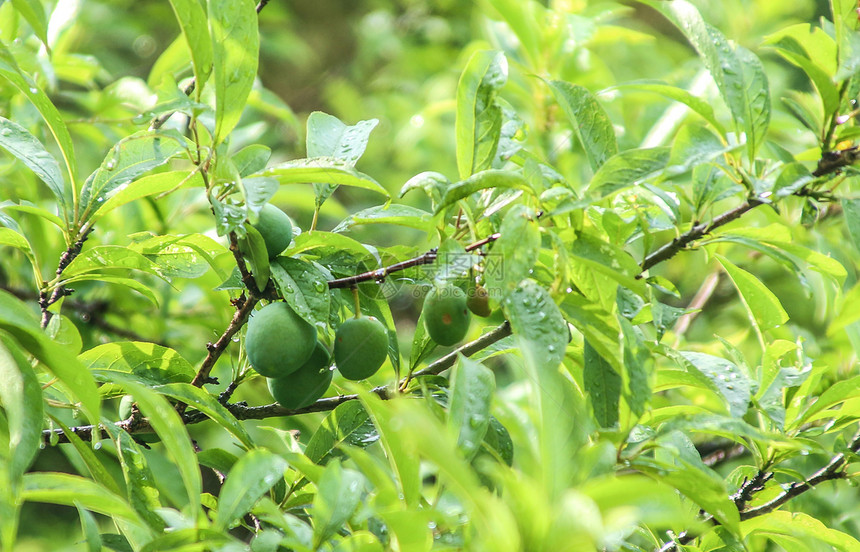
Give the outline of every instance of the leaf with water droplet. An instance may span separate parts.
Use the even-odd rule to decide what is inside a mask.
[[[297,314],[312,324],[325,324],[328,320],[330,305],[330,296],[327,284],[320,286],[319,284],[327,280],[319,269],[311,263],[297,258],[281,256],[272,260],[270,266],[271,274],[276,286],[284,298]]]
[[[459,354],[458,361],[452,371],[449,398],[448,427],[457,437],[458,447],[467,459],[472,459],[478,451],[488,429],[490,405],[495,388],[495,381],[493,372],[481,364]]]

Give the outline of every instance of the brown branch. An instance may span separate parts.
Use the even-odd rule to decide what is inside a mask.
[[[673,332],[676,336],[676,347],[679,342],[699,313],[704,307],[711,297],[716,289],[722,274],[721,272],[716,271],[709,274],[695,295],[687,306],[688,310],[694,310],[680,317],[673,328]]]
[[[207,344],[208,353],[197,373],[191,383],[195,386],[201,387],[209,381],[209,376],[215,364],[230,343],[232,338],[245,323],[259,300],[260,299],[252,295],[246,298],[244,295],[235,301],[237,309],[232,318],[228,326],[216,342]]]
[[[49,297],[46,289],[41,290],[39,296],[39,303],[42,314],[41,321],[42,330],[46,328],[53,314],[47,309],[63,297],[71,294],[74,290],[68,290],[63,285],[58,285]],[[61,256],[55,273],[58,279],[67,266],[80,254],[84,244],[94,227],[90,226],[83,231],[78,238]]]
[[[654,266],[671,258],[693,242],[712,232],[716,229],[737,219],[749,211],[765,203],[762,199],[750,198],[744,203],[721,214],[714,218],[709,224],[701,223],[694,224],[688,231],[674,239],[646,257],[641,264],[641,271],[636,278],[642,278],[645,272]]]
[[[431,264],[436,261],[438,249],[434,248],[419,256],[397,263],[391,265],[352,276],[331,280],[327,282],[330,289],[341,288],[350,288],[359,283],[370,281],[375,281],[380,282],[393,273],[421,265]],[[472,251],[481,247],[498,239],[502,234],[496,233],[488,237],[470,244],[465,247],[466,252]]]

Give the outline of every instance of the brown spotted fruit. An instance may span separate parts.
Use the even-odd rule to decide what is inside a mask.
[[[467,306],[466,294],[458,287],[451,285],[446,285],[432,289],[425,299],[423,310],[423,315],[425,327],[431,339],[440,345],[447,346],[455,345],[465,337],[470,325],[470,312]]]

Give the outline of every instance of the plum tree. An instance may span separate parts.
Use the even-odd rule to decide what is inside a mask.
[[[423,316],[426,329],[431,338],[437,343],[444,346],[450,346],[456,344],[464,338],[468,330],[471,318],[465,293],[459,288],[452,284],[432,289],[425,299]]]
[[[341,374],[347,379],[355,381],[366,379],[374,374],[382,365],[387,357],[388,349],[388,335],[385,326],[373,316],[360,316],[344,321],[338,328],[335,335],[334,356],[336,365]]]
[[[296,371],[283,377],[267,379],[270,392],[276,401],[284,407],[290,409],[298,409],[310,405],[322,396],[328,388],[332,380],[332,372],[329,368],[331,357],[329,351],[318,341],[308,360]]]
[[[316,330],[312,325],[300,317],[290,306],[283,302],[275,302],[264,307],[253,315],[248,323],[245,343],[249,362],[254,369],[263,376],[275,378],[286,376],[299,369],[310,358],[316,343]]]

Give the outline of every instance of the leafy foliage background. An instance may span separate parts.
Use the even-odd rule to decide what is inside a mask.
[[[857,449],[858,247],[857,159],[858,23],[853,2],[522,2],[317,2],[305,4],[230,2],[50,2],[15,0],[0,8],[0,333],[0,541],[6,550],[240,550],[673,550],[858,550],[860,532],[853,480]],[[353,385],[337,376],[325,399],[299,413],[277,407],[244,358],[242,325],[256,303],[282,297],[317,326],[325,343],[353,307],[349,288],[358,273],[361,309],[387,322],[391,360],[369,381]],[[464,285],[477,274],[492,293],[493,316],[473,322],[463,349],[433,348],[419,319],[423,294],[436,279]],[[232,254],[246,224],[266,201],[285,209],[302,231],[277,262]],[[131,418],[117,423],[119,398],[129,392],[138,404]],[[410,260],[410,266],[379,277],[359,275]],[[105,435],[88,443],[93,423],[102,423]]]

